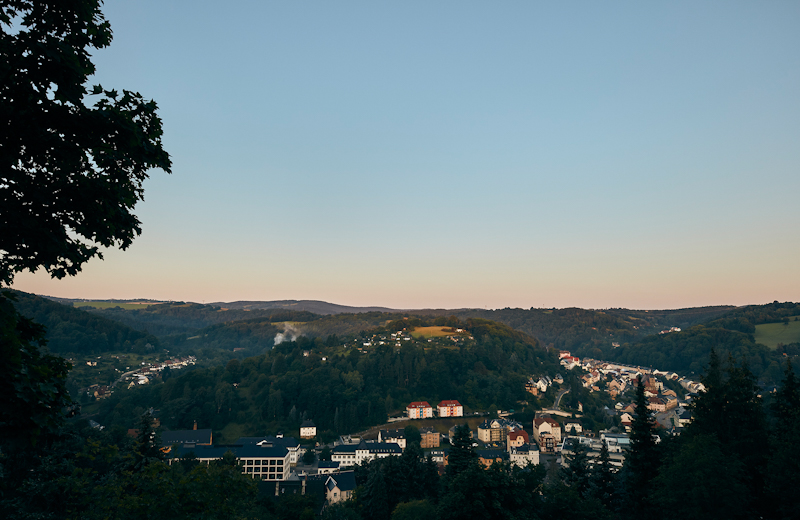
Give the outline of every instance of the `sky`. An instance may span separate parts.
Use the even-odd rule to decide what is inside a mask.
[[[96,82],[108,88],[134,90],[157,102],[164,126],[164,145],[174,162],[171,176],[155,169],[145,184],[145,200],[135,208],[144,232],[127,251],[106,250],[104,260],[91,260],[77,277],[56,281],[43,272],[17,274],[15,289],[66,298],[144,298],[206,302],[245,300],[314,299],[355,306],[379,305],[396,308],[615,307],[650,309],[800,300],[800,3],[792,1],[747,2],[471,2],[467,1],[323,2],[108,0],[103,9],[115,35],[111,47],[95,52]]]

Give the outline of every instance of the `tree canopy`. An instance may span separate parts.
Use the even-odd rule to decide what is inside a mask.
[[[90,257],[102,257],[99,247],[128,247],[141,230],[139,221],[132,211],[136,203],[144,198],[142,185],[152,167],[170,172],[170,157],[161,145],[162,125],[154,101],[146,101],[139,93],[104,89],[100,84],[88,88],[89,77],[95,73],[91,52],[109,46],[113,34],[100,9],[100,0],[85,0],[69,2],[10,0],[0,6],[0,123],[5,129],[0,138],[0,284],[10,285],[16,272],[43,268],[55,278],[76,274]]]

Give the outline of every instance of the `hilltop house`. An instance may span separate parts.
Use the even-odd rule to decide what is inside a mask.
[[[316,436],[317,432],[316,431],[316,427],[313,421],[308,419],[301,424],[300,429],[300,437],[303,439],[312,439]]]
[[[431,405],[425,401],[420,402],[414,402],[410,403],[407,407],[407,414],[410,419],[416,419],[433,418],[433,409]]]
[[[463,416],[463,406],[456,400],[442,400],[438,405],[438,413],[439,417],[459,417]]]

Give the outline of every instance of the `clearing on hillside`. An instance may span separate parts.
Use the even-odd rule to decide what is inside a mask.
[[[435,337],[441,337],[462,334],[467,334],[464,331],[458,332],[454,329],[450,327],[436,326],[430,326],[428,327],[416,327],[411,333],[412,336],[417,339],[425,339]]]
[[[800,318],[796,316],[789,318],[788,324],[784,323],[773,323],[757,325],[754,336],[757,343],[760,343],[772,349],[776,349],[779,343],[786,344],[800,342]]]

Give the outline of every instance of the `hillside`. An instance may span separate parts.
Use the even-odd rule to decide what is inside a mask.
[[[800,343],[779,344],[774,350],[756,341],[757,326],[765,324],[784,324],[789,329],[789,319],[800,314],[800,304],[775,302],[771,304],[747,306],[729,311],[721,316],[683,331],[652,335],[634,343],[630,343],[606,353],[605,359],[686,373],[702,373],[708,359],[711,348],[715,348],[723,359],[730,355],[739,360],[745,360],[754,374],[764,383],[773,384],[781,379],[786,355],[794,357],[800,354]]]
[[[370,346],[363,346],[363,339],[332,343],[300,337],[295,341],[284,341],[265,353],[239,361],[234,359],[224,367],[200,368],[169,379],[166,383],[120,391],[97,405],[98,422],[128,427],[137,410],[151,406],[161,410],[162,423],[171,428],[189,428],[196,419],[198,424],[215,429],[249,433],[296,429],[304,418],[312,418],[321,429],[333,432],[352,432],[385,422],[387,415],[400,412],[410,400],[427,400],[433,404],[443,399],[459,399],[468,409],[513,408],[532,396],[524,392],[524,382],[533,373],[554,373],[559,369],[554,354],[546,352],[535,339],[502,324],[476,319],[455,322],[467,332],[457,337],[419,338],[407,335],[413,326],[434,325],[433,321],[400,319],[364,332]],[[399,330],[401,339],[391,339]]]
[[[155,336],[132,328],[120,322],[38,296],[18,291],[12,291],[17,298],[16,307],[21,314],[45,326],[46,330],[47,347],[51,352],[63,355],[91,355],[107,352],[130,352],[145,353],[160,349],[160,342]]]

